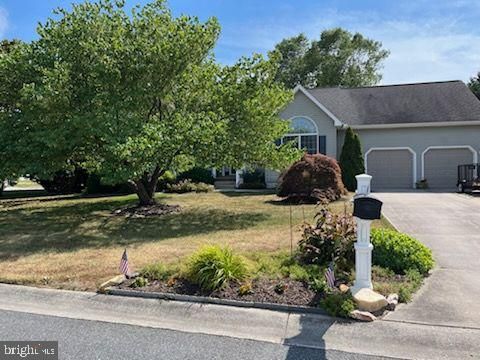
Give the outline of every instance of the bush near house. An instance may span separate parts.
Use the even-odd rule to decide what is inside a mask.
[[[48,178],[32,176],[32,180],[38,182],[48,193],[53,194],[70,194],[79,193],[83,191],[87,183],[88,175],[87,171],[80,167],[76,167],[72,170],[64,170],[56,172],[51,178]]]
[[[319,154],[310,155],[306,153],[300,160],[294,163],[285,171],[280,175],[277,195],[293,202],[330,202],[339,199],[342,195],[347,194],[341,178],[341,170],[336,160],[325,155]]]
[[[133,193],[133,189],[126,183],[114,185],[109,185],[102,183],[102,180],[100,176],[96,174],[89,174],[86,183],[85,193],[90,194],[129,194]]]
[[[159,179],[158,183],[157,184],[157,191],[165,191],[167,188],[167,186],[175,183],[177,179],[176,175],[171,171],[166,171]]]
[[[186,193],[190,192],[205,193],[213,191],[214,189],[213,185],[202,183],[194,183],[189,179],[185,179],[187,180],[182,180],[177,183],[173,184],[167,184],[165,192],[174,193]]]
[[[350,191],[355,191],[356,187],[356,181],[355,176],[364,173],[365,169],[360,140],[357,133],[356,135],[351,128],[348,128],[346,132],[341,154],[340,159],[340,165],[342,173],[342,180],[346,187]]]
[[[246,171],[243,175],[243,182],[240,186],[241,189],[264,189],[266,188],[265,179],[265,172],[261,169],[256,169],[252,171]]]
[[[186,180],[188,179],[195,183],[215,184],[214,183],[214,179],[212,175],[211,170],[209,169],[199,167],[195,167],[191,169],[181,173],[177,176],[177,180]]]

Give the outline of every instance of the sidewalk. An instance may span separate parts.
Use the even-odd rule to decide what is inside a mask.
[[[55,290],[0,284],[0,309],[6,310],[71,318],[165,329],[193,333],[216,335],[303,347],[308,347],[398,358],[417,359],[452,359],[480,357],[480,329],[415,324],[392,321],[379,321],[372,323],[363,323],[338,321],[321,315],[293,314],[257,309],[236,308],[217,305],[207,305],[146,299],[116,297],[92,293]]]

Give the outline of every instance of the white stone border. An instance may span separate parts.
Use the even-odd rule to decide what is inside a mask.
[[[371,152],[376,151],[380,151],[387,150],[385,151],[394,150],[405,150],[409,151],[412,155],[413,170],[412,173],[413,174],[412,179],[412,188],[414,189],[416,188],[417,170],[417,156],[415,151],[410,147],[372,147],[366,152],[364,156],[365,166],[365,173],[369,174],[368,173],[368,156]]]
[[[467,149],[471,151],[473,156],[473,163],[477,163],[478,161],[478,154],[477,152],[472,146],[468,145],[453,145],[449,146],[430,146],[425,149],[422,153],[421,158],[421,176],[423,180],[425,176],[425,155],[429,150],[442,149]]]

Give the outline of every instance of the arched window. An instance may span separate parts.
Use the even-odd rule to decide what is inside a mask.
[[[315,125],[312,120],[309,119],[304,117],[296,117],[290,120],[291,124],[291,129],[290,133],[295,134],[316,134],[317,130]]]
[[[291,129],[289,133],[285,135],[282,139],[282,143],[289,142],[295,142],[300,149],[304,149],[308,154],[314,154],[320,152],[325,154],[325,145],[326,136],[319,136],[317,127],[313,121],[306,117],[302,117],[300,116],[290,119]]]

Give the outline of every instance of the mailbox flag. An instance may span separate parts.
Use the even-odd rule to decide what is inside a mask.
[[[326,270],[325,275],[325,276],[327,284],[331,289],[335,288],[335,280],[334,269],[334,265],[332,261]]]

